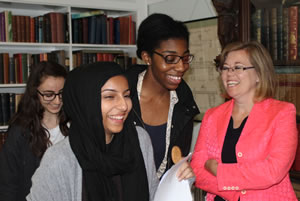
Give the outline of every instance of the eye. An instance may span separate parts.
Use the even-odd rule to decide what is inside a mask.
[[[178,56],[176,55],[167,55],[165,58],[166,62],[171,63],[177,61]]]
[[[236,70],[240,70],[244,68],[243,66],[235,66],[234,69]]]
[[[228,71],[229,69],[229,67],[225,66],[224,66],[220,69],[223,71]]]
[[[113,99],[115,97],[112,95],[106,95],[102,97],[105,99]]]
[[[191,55],[186,55],[182,57],[182,61],[186,63],[187,62],[189,62]]]
[[[45,93],[44,96],[48,98],[55,96],[54,95],[54,93]]]

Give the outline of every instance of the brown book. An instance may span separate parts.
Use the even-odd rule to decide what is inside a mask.
[[[122,16],[124,17],[119,17],[120,23],[120,44],[129,44],[129,20],[130,20],[128,16]]]
[[[4,80],[4,84],[9,84],[9,54],[7,53],[3,53],[3,70]]]
[[[25,20],[25,42],[30,42],[30,16],[24,16]]]
[[[17,42],[17,16],[13,15],[12,18],[12,30],[13,42]]]
[[[50,24],[51,40],[48,42],[56,43],[58,42],[57,37],[58,33],[57,35],[58,30],[57,23],[57,14],[54,12],[52,12],[44,16],[50,15],[49,16],[50,20]]]
[[[26,40],[26,35],[25,31],[26,29],[25,16],[20,16],[20,33],[19,31],[20,35],[20,42],[25,42]]]
[[[64,14],[62,13],[55,13],[56,15],[57,28],[56,33],[57,43],[63,43],[65,42],[64,37]]]
[[[84,18],[82,18],[82,41],[84,44],[88,44],[88,34],[89,36],[88,29],[88,18],[86,17]]]
[[[271,24],[270,27],[271,39],[270,43],[271,47],[270,51],[272,59],[274,60],[278,60],[277,50],[278,52],[277,45],[277,8],[271,8],[270,15],[270,20]]]
[[[289,41],[288,42],[289,37],[289,26],[288,13],[288,9],[287,7],[283,7],[283,14],[282,18],[283,22],[283,38],[282,36],[283,40],[283,60],[286,60],[287,61],[289,57],[288,55],[289,55],[288,51],[289,47],[288,49]]]
[[[107,29],[108,43],[109,44],[114,44],[114,21],[113,17],[107,17],[107,27],[108,25]]]
[[[22,30],[21,23],[21,16],[16,16],[16,40],[17,38],[16,42],[22,42],[21,33],[21,28]]]
[[[298,37],[298,7],[296,6],[293,6],[289,7],[289,44],[289,60],[296,60],[297,58],[297,50],[298,50],[297,46],[298,42],[297,43]]]
[[[35,35],[35,19],[31,17],[30,18],[30,42],[36,42]]]

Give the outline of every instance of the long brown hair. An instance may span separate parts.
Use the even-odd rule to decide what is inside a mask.
[[[37,93],[37,89],[40,85],[45,77],[49,76],[60,77],[66,78],[67,74],[66,69],[62,66],[56,63],[52,62],[43,62],[32,65],[30,68],[30,75],[28,79],[25,92],[20,101],[18,107],[17,112],[11,119],[8,126],[14,125],[18,125],[24,130],[30,130],[29,143],[30,147],[32,151],[37,157],[41,158],[49,145],[51,145],[49,132],[42,126],[42,122],[44,112],[44,108],[41,104]],[[59,126],[62,133],[66,137],[68,129],[67,122],[68,122],[66,116],[62,110],[58,113],[59,119]]]

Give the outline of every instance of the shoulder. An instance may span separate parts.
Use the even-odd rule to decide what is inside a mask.
[[[17,125],[10,125],[7,132],[7,138],[5,142],[5,144],[11,144],[16,143],[20,145],[25,145],[27,141],[28,143],[30,132],[28,129],[25,129]]]
[[[260,111],[263,110],[265,111],[265,114],[267,114],[271,116],[275,116],[276,114],[290,112],[296,113],[296,109],[294,105],[294,104],[288,102],[276,100],[277,99],[268,98],[270,99],[266,99],[255,104],[256,109]]]
[[[231,110],[233,106],[233,100],[231,100],[233,99],[229,100],[217,106],[211,108],[207,110],[205,114],[208,115],[219,115],[225,112],[226,111],[231,111]]]
[[[62,166],[73,163],[77,160],[71,148],[68,137],[66,137],[66,138],[54,145],[48,148],[45,153],[42,159],[42,163],[46,163],[48,167],[49,166],[57,166],[57,164],[61,164]]]
[[[145,129],[139,126],[136,126],[136,128],[138,135],[139,142],[142,150],[144,150],[150,147],[149,145],[151,145],[151,140],[149,136],[149,135]]]
[[[186,106],[190,111],[194,111],[195,115],[199,113],[201,113],[200,112],[196,103],[194,99],[193,93],[192,92],[190,88],[187,83],[186,83],[183,79],[176,90],[176,93],[179,100],[179,104],[182,104]]]

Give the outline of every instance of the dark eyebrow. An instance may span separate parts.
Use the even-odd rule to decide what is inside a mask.
[[[101,91],[102,92],[100,93],[109,91],[112,92],[118,92],[116,90],[112,89],[105,89]],[[122,92],[124,93],[130,91],[130,89],[127,89]]]
[[[162,51],[162,53],[176,54],[179,54],[175,51],[165,50],[167,51]],[[189,52],[191,51],[187,50],[182,54],[191,53]]]
[[[49,90],[46,90],[41,92],[45,93],[57,93],[55,91]],[[57,92],[62,92],[64,90],[62,89],[61,89]]]

